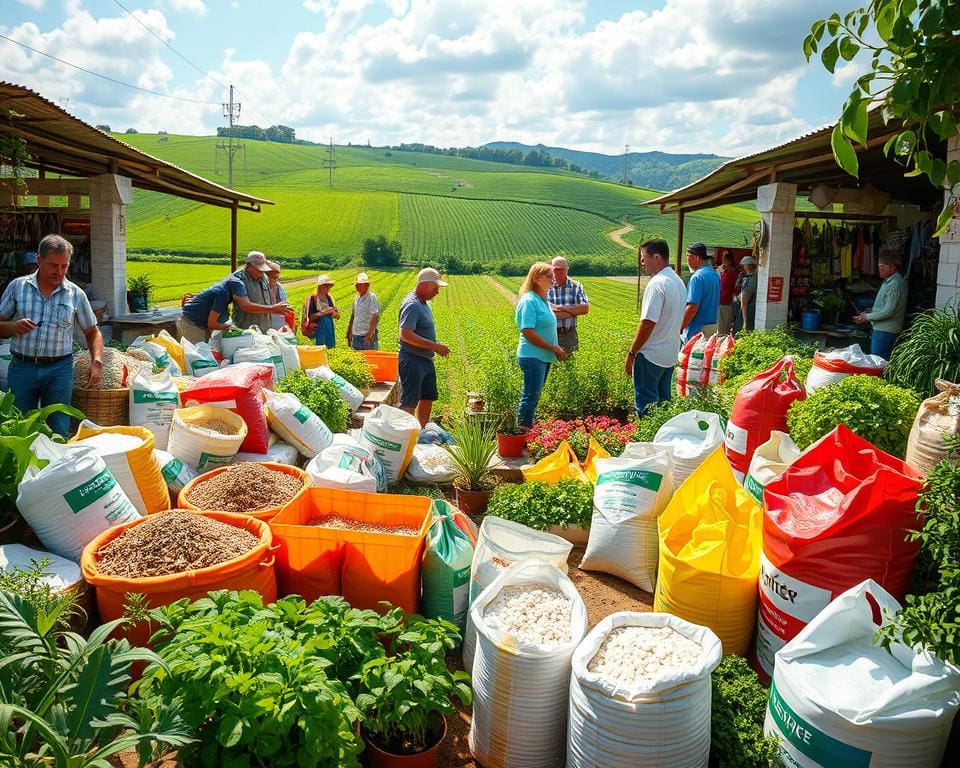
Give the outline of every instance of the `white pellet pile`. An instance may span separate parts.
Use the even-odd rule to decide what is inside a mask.
[[[570,636],[572,601],[566,598],[560,590],[554,589],[545,584],[505,586],[484,611],[484,620],[487,626],[512,636],[522,642],[544,646],[545,650],[552,646],[570,642]]]
[[[631,685],[655,681],[667,675],[676,675],[695,669],[704,653],[702,647],[669,627],[626,626],[615,629],[608,634],[587,666],[588,671],[624,685]]]

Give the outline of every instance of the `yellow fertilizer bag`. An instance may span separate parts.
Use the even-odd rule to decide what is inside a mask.
[[[551,485],[556,485],[562,478],[571,477],[588,483],[587,478],[580,466],[578,458],[568,442],[563,440],[554,452],[543,458],[531,467],[522,470],[525,481],[541,481]]]
[[[171,358],[177,365],[181,371],[186,371],[183,349],[181,343],[165,330],[161,330],[158,335],[146,337],[145,341],[153,342],[164,347]]]
[[[591,483],[596,485],[598,473],[596,465],[597,460],[601,459],[610,458],[609,452],[594,438],[590,436],[588,451],[585,461],[581,465],[584,473]]]
[[[745,654],[754,628],[761,554],[762,510],[746,490],[737,482],[721,444],[675,492],[659,519],[659,575],[656,586],[653,611],[670,613],[695,624],[709,627],[721,639],[724,654]]]

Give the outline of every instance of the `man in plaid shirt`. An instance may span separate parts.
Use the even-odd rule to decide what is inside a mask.
[[[66,279],[73,248],[69,242],[58,235],[48,235],[41,240],[38,250],[38,269],[35,273],[17,278],[10,283],[0,299],[0,337],[12,337],[11,346],[12,359],[8,371],[8,384],[13,393],[16,407],[25,412],[56,403],[71,403],[74,380],[73,353],[73,333],[75,322],[85,335],[91,356],[88,381],[81,383],[87,388],[97,388],[102,378],[103,368],[103,339],[88,299],[80,287]],[[49,417],[50,428],[66,437],[69,431],[69,417],[61,412]]]
[[[580,283],[568,278],[568,261],[560,255],[552,259],[553,275],[553,284],[547,294],[547,300],[557,318],[558,344],[569,354],[578,349],[577,317],[589,313],[589,304],[585,291]]]

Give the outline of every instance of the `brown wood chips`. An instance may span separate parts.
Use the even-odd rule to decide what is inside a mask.
[[[248,513],[280,506],[291,500],[303,487],[301,478],[286,473],[271,469],[254,462],[232,464],[223,471],[208,479],[199,481],[190,490],[186,498],[191,505],[203,510],[215,510],[239,513]]]
[[[98,550],[96,557],[99,570],[106,575],[133,578],[169,575],[207,567],[235,558],[253,549],[259,542],[258,537],[244,529],[191,512],[175,510],[150,516],[141,523],[131,527]]]

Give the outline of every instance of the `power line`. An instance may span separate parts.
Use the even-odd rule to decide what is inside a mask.
[[[33,52],[85,73],[108,81],[112,83],[156,96],[191,103],[218,106],[220,102],[213,102],[176,96],[162,93],[128,83],[84,68],[70,62],[34,48],[26,44],[1,34],[0,39],[13,43]]]

